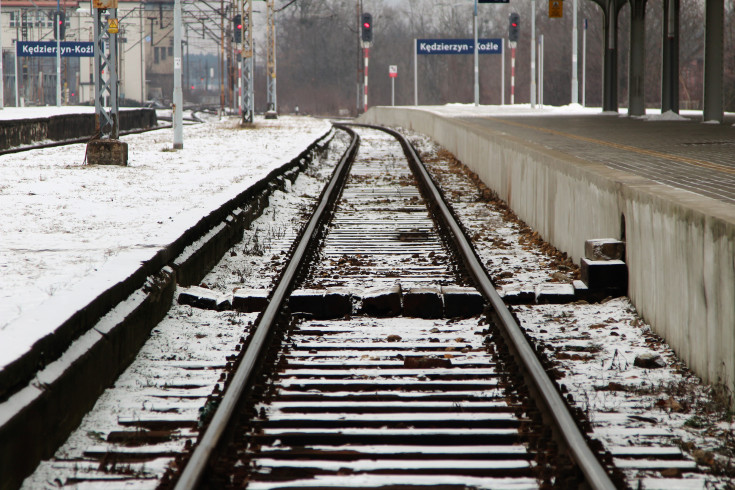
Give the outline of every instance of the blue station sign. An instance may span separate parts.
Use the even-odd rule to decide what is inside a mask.
[[[422,55],[455,54],[474,54],[474,39],[417,39],[416,44],[417,54]],[[478,39],[478,54],[502,54],[502,40],[498,38],[489,39]]]
[[[18,41],[16,48],[17,57],[55,57],[57,45],[56,41]],[[84,42],[60,41],[61,57],[94,57],[94,42]]]

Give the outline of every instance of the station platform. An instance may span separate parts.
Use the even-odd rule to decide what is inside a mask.
[[[522,115],[463,116],[459,119],[478,127],[511,134],[543,146],[587,161],[599,163],[611,168],[641,176],[658,183],[687,190],[708,197],[735,204],[735,128],[730,124],[702,124],[697,116],[684,117],[674,120],[657,118],[639,119],[607,114],[560,114],[552,112],[531,117]]]
[[[625,240],[629,278],[628,293],[639,313],[705,381],[735,386],[735,264],[735,130],[731,114],[723,124],[703,124],[698,114],[654,114],[640,119],[578,107],[533,109],[527,106],[478,107],[459,105],[436,107],[373,107],[360,118],[361,122],[401,126],[428,135],[473,170],[522,220],[578,263],[583,256],[585,239],[612,238]]]

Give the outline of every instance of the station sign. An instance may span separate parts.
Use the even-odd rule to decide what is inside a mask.
[[[459,54],[474,54],[474,39],[416,39],[416,53],[420,55]],[[478,40],[478,54],[502,54],[502,40],[499,38],[487,38]]]
[[[56,57],[57,41],[18,41],[16,45],[16,54],[20,57]],[[87,42],[62,41],[60,44],[61,57],[94,57],[94,42]]]

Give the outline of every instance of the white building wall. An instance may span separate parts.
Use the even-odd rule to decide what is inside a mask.
[[[120,24],[118,60],[119,92],[121,98],[141,102],[145,101],[145,65],[144,60],[146,44],[145,16],[141,3],[120,1],[118,9],[118,17]],[[84,2],[76,9],[66,8],[67,27],[64,41],[93,41],[93,19],[90,2]],[[93,103],[94,85],[90,76],[94,68],[93,58],[80,58],[79,73],[67,71],[67,78],[61,80],[67,82],[69,94],[78,93],[80,103]],[[0,28],[2,28],[2,47],[6,55],[6,61],[14,58],[16,39],[22,38],[21,31],[11,24],[18,16],[20,9],[3,6],[0,18]],[[51,27],[43,26],[30,28],[26,39],[30,41],[52,41]],[[3,72],[6,82],[14,78],[14,63],[5,63]],[[6,94],[5,104],[10,106],[14,105],[14,99]],[[36,8],[26,8],[26,12],[35,14]],[[48,10],[40,9],[43,13]]]

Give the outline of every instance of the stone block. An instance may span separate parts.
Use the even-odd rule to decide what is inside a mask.
[[[235,310],[246,313],[263,311],[266,307],[268,303],[267,299],[269,292],[268,290],[239,288],[234,291],[232,306]]]
[[[585,258],[596,261],[601,260],[625,260],[625,242],[615,239],[607,238],[605,239],[593,239],[585,241]]]
[[[119,140],[109,139],[96,139],[88,142],[86,152],[86,157],[88,165],[113,165],[126,166],[128,161],[128,143]]]
[[[324,302],[325,290],[305,289],[300,289],[292,292],[288,302],[291,312],[295,314],[309,314],[316,318],[322,318],[324,315]]]
[[[574,280],[572,284],[573,286],[575,295],[577,300],[588,300],[589,296],[589,289],[587,285],[581,280]]]
[[[189,305],[196,308],[214,310],[218,310],[218,306],[220,302],[220,295],[216,292],[202,287],[194,286],[185,289],[179,293],[178,299],[178,303],[184,305]]]
[[[610,295],[623,295],[627,294],[627,266],[622,260],[603,260],[595,261],[584,258],[581,262],[581,279],[588,287],[591,292],[600,291],[604,291]]]
[[[399,283],[391,287],[375,287],[364,290],[361,296],[362,302],[362,311],[365,315],[383,317],[398,316],[401,314],[401,287]]]
[[[328,319],[341,318],[352,314],[352,290],[345,288],[336,288],[328,288],[324,296],[323,315],[323,319]]]
[[[506,304],[514,305],[529,304],[535,303],[536,299],[536,294],[535,289],[521,289],[516,286],[502,286],[501,290],[499,294]]]
[[[432,319],[441,318],[443,315],[443,302],[440,288],[435,286],[428,286],[424,287],[418,287],[412,288],[403,293],[403,316]]]
[[[576,298],[573,284],[569,283],[544,283],[536,286],[535,297],[537,304],[563,304],[573,302]]]
[[[484,308],[484,299],[480,293],[474,288],[457,286],[443,286],[441,289],[444,302],[444,315],[449,318],[459,317],[466,318],[481,314]]]

